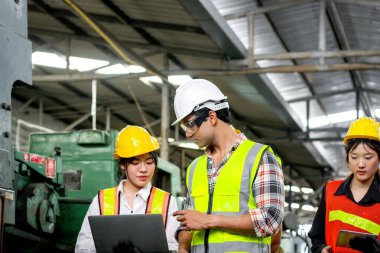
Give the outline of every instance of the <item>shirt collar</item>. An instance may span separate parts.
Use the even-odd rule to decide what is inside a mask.
[[[235,142],[230,151],[232,151],[236,150],[239,145],[244,141],[247,139],[247,138],[244,133],[243,134],[240,130],[234,129],[235,133],[239,135],[238,136]],[[211,145],[207,147],[204,152],[205,152],[206,155],[210,157],[214,150],[213,146]]]
[[[376,203],[380,203],[380,183],[379,179],[376,175],[374,179],[372,182],[368,191],[363,198],[358,202],[364,205],[368,205]],[[352,193],[350,188],[350,184],[353,178],[353,174],[350,175],[350,176],[346,178],[336,191],[334,195],[345,195],[351,199],[353,200],[353,198]]]
[[[148,198],[150,194],[152,186],[150,182],[148,184],[143,187],[143,188],[138,191],[137,195],[138,195],[146,201],[147,201]],[[124,179],[119,183],[117,191],[123,193],[124,190],[123,185],[128,179]]]

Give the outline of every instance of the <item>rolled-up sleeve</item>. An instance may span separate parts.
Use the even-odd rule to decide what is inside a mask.
[[[259,237],[264,237],[272,235],[279,230],[282,223],[284,212],[284,204],[285,200],[284,189],[284,180],[282,168],[277,160],[275,155],[268,151],[265,151],[262,157],[255,180],[254,181],[252,189],[256,205],[256,208],[250,210],[250,214],[252,221],[255,234]]]

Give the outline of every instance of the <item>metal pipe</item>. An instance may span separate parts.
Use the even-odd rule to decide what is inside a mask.
[[[74,122],[65,128],[64,127],[63,131],[67,131],[71,130],[76,126],[87,119],[91,116],[91,113],[88,113],[84,115]]]
[[[310,100],[307,100],[306,103],[306,137],[309,138],[310,122],[309,124],[310,116]]]
[[[169,145],[168,141],[169,133],[169,123],[170,119],[169,104],[170,97],[169,94],[170,90],[168,85],[164,83],[162,86],[161,102],[161,140],[160,157],[165,160],[169,161]]]
[[[29,107],[31,103],[35,101],[38,97],[39,96],[35,96],[31,98],[20,107],[14,114],[15,115],[23,113],[25,109],[27,109]]]
[[[212,52],[206,51],[201,48],[197,49],[189,49],[177,47],[172,47],[152,45],[147,43],[142,43],[129,40],[121,39],[120,37],[119,41],[123,47],[136,48],[163,53],[167,53],[188,55],[198,57],[216,59],[222,59],[223,55],[221,51],[216,52]],[[32,34],[46,35],[53,36],[66,39],[67,38],[74,40],[85,41],[105,45],[109,45],[101,38],[88,35],[78,35],[68,32],[54,31],[37,28],[29,28],[29,33]],[[51,46],[51,42],[44,45]],[[34,49],[34,51],[38,51],[39,47]]]
[[[92,102],[91,107],[92,125],[92,129],[95,130],[96,130],[96,110],[97,104],[96,106],[97,98],[97,80],[93,80],[92,83]]]
[[[39,109],[38,113],[39,117],[38,116],[39,120],[38,121],[39,125],[43,125],[43,110],[44,112],[43,101],[41,97],[39,100]]]
[[[103,74],[83,73],[79,73],[77,74],[73,74],[41,75],[37,75],[33,76],[33,82],[37,82],[39,83],[46,82],[50,82],[81,81],[92,80],[96,79],[99,80],[110,79],[121,78],[125,79],[134,78],[144,77],[148,76],[147,73],[122,74]]]
[[[380,7],[380,2],[377,0],[372,1],[370,0],[333,0],[333,2],[343,3],[352,4],[356,4],[368,6],[373,7]]]
[[[166,82],[168,82],[166,77],[155,67],[148,62],[141,58],[135,53],[129,50],[128,51],[122,47],[120,42],[113,36],[82,10],[74,1],[70,0],[63,0],[70,8],[98,33],[116,52],[117,54],[129,64],[134,65],[143,65],[147,70],[149,72],[154,75],[158,75],[160,77]],[[128,55],[132,56],[134,59],[138,59],[142,64],[139,63],[131,59]]]
[[[254,49],[254,14],[250,14],[247,16],[248,28],[248,40],[249,44],[248,51],[248,67],[251,68],[255,67]]]
[[[128,82],[127,86],[131,95],[132,98],[142,119],[144,123],[147,127],[148,130],[152,136],[156,136],[155,135],[152,129],[149,125],[149,123],[145,115],[145,113],[140,104],[130,84]]]
[[[70,0],[62,0],[73,10],[89,25],[110,45],[127,63],[131,64],[135,64],[133,60],[130,59],[120,47],[116,41],[106,32],[88,15],[80,8],[77,4]]]
[[[110,130],[111,114],[111,108],[107,106],[106,109],[106,129],[107,131]]]
[[[294,103],[304,101],[317,99],[339,95],[347,93],[356,92],[357,89],[349,89],[345,90],[338,90],[330,92],[322,93],[316,95],[310,96],[301,97],[296,99],[289,100],[286,102],[290,103]]]
[[[343,50],[341,51],[323,51],[325,52],[317,51],[292,52],[287,53],[269,54],[260,54],[254,56],[255,60],[282,60],[301,59],[322,58],[353,57],[376,57],[380,56],[380,50]]]
[[[325,10],[326,8],[326,4],[325,0],[320,0],[319,2],[320,7],[319,24],[319,51],[321,52],[325,52],[326,48],[326,28],[325,19],[326,14]],[[323,57],[320,57],[319,60],[319,64],[321,64],[321,65],[325,64],[325,61]]]
[[[250,68],[235,70],[206,69],[202,69],[174,70],[168,72],[168,74],[173,75],[180,75],[209,76],[225,76],[242,75],[253,74],[276,73],[288,73],[301,72],[299,73],[308,72],[308,73],[315,72],[331,72],[336,71],[359,70],[380,70],[380,64],[353,63],[349,64],[339,64],[317,65],[304,65],[282,66],[278,66],[259,68]]]

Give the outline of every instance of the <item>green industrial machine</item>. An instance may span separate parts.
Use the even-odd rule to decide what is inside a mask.
[[[16,225],[5,227],[11,239],[5,242],[7,248],[11,247],[8,242],[12,242],[13,248],[18,240],[23,245],[18,245],[19,252],[32,252],[30,245],[38,245],[40,251],[73,251],[78,233],[87,210],[93,198],[99,190],[117,185],[121,175],[117,163],[113,158],[115,142],[117,131],[82,130],[80,131],[53,133],[35,133],[30,136],[28,153],[15,151],[14,155],[17,186],[16,217]],[[159,158],[158,167],[153,184],[170,192],[175,196],[180,196],[180,172],[178,167]],[[28,249],[21,249],[27,245]]]

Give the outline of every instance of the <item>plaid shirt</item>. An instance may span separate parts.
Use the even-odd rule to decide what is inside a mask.
[[[284,209],[284,181],[282,169],[277,160],[275,155],[268,151],[264,151],[257,173],[252,189],[252,193],[254,197],[256,205],[256,208],[249,211],[250,213],[255,233],[258,237],[264,237],[273,234],[281,225],[283,219]],[[211,155],[213,151],[212,147],[206,148],[205,152],[207,156],[207,167],[209,187],[210,194],[213,192],[218,176],[223,167],[233,153],[243,141],[247,139],[243,133],[240,133],[236,141],[230,151],[216,169]],[[187,197],[185,201],[185,205],[190,206],[190,196],[187,192]]]

